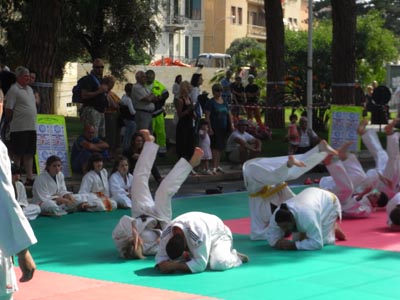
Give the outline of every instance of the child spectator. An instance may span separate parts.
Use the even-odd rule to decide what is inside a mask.
[[[94,194],[97,196],[96,203],[98,211],[111,211],[117,208],[117,204],[114,200],[110,199],[108,176],[107,170],[103,166],[103,159],[102,155],[98,153],[94,153],[91,157],[88,164],[88,172],[83,176],[81,184],[79,194]]]
[[[109,181],[111,197],[117,202],[119,208],[132,208],[132,202],[131,198],[130,193],[133,177],[129,172],[129,163],[127,158],[123,156],[119,156],[116,160],[113,167]]]
[[[210,169],[209,167],[209,163],[212,158],[212,154],[210,146],[210,138],[208,133],[209,131],[209,126],[208,122],[204,119],[203,118],[200,122],[199,135],[199,146],[202,150],[203,151],[203,155],[201,160],[201,164],[200,168],[202,169],[201,173],[204,175],[213,175],[213,173]]]
[[[289,145],[288,154],[291,155],[296,153],[300,140],[299,131],[298,133],[297,124],[298,116],[295,114],[291,114],[289,118],[290,122],[289,126],[288,127],[288,136],[287,134]]]
[[[11,165],[12,181],[17,201],[21,207],[25,216],[28,220],[33,220],[37,218],[37,217],[41,212],[40,206],[36,204],[30,204],[28,201],[26,192],[24,184],[20,181],[20,177],[21,173],[20,169],[16,164],[12,163]]]
[[[130,146],[132,137],[135,133],[137,129],[137,126],[135,121],[135,117],[136,111],[133,105],[133,101],[130,97],[132,90],[133,84],[128,82],[125,86],[125,93],[121,99],[120,108],[120,115],[122,119],[125,126],[125,130],[122,145],[123,151],[127,150]]]

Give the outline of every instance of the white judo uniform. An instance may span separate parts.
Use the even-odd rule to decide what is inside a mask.
[[[16,181],[15,184],[16,195],[16,199],[23,211],[25,216],[28,220],[32,220],[36,219],[39,214],[41,213],[41,209],[39,205],[31,203],[28,202],[27,196],[24,184],[20,181]]]
[[[400,205],[400,193],[397,193],[387,204],[386,208],[387,218],[387,223],[390,228],[393,224],[393,223],[390,218],[390,214],[395,207],[396,209],[396,206]]]
[[[355,187],[358,185],[362,185],[364,190],[370,183],[360,163],[354,154],[349,154],[345,161],[338,160],[326,166],[330,175],[329,182],[332,178],[334,185],[328,184],[327,177],[320,181],[320,187],[329,190],[336,194],[341,203],[343,217],[354,218],[361,218],[368,217],[373,210],[372,206],[366,195],[363,196],[361,200],[357,201],[355,194],[363,190],[356,191]],[[360,180],[360,178],[364,178],[364,180]]]
[[[251,231],[250,238],[253,240],[266,240],[266,230],[272,213],[271,204],[278,206],[285,201],[291,198],[295,195],[287,185],[285,181],[296,179],[314,167],[326,157],[327,152],[319,152],[319,147],[317,146],[306,153],[294,156],[296,159],[304,162],[306,166],[301,168],[294,166],[290,168],[287,166],[288,156],[265,158],[257,158],[246,161],[243,166],[243,171],[244,183],[249,194],[249,203],[251,223]]]
[[[293,215],[296,223],[296,231],[292,235],[298,250],[316,250],[321,249],[324,245],[335,244],[335,224],[337,220],[341,218],[341,207],[338,198],[331,192],[317,188],[307,188],[295,197],[285,202],[288,208]],[[285,234],[277,224],[275,220],[277,209],[271,218],[267,231],[267,239],[270,246],[274,246],[278,240],[284,237]],[[299,241],[300,233],[306,233],[306,238]]]
[[[211,270],[224,270],[240,266],[242,262],[233,246],[233,238],[230,229],[217,216],[200,212],[190,212],[179,216],[173,220],[163,232],[161,238],[159,250],[155,258],[156,264],[170,260],[166,252],[166,246],[172,235],[172,227],[179,227],[183,231],[190,254],[190,260],[186,261],[186,264],[193,274],[204,271],[208,265]]]
[[[5,145],[0,140],[0,229],[0,299],[11,299],[12,295],[17,289],[17,283],[13,265],[11,259],[12,256],[29,247],[37,242],[36,238],[30,225],[15,197],[14,189],[12,184],[11,165]]]
[[[148,185],[152,166],[157,154],[159,146],[153,142],[145,142],[143,149],[136,164],[133,175],[133,182],[131,191],[132,203],[132,217],[127,216],[123,216],[115,228],[112,235],[116,246],[121,255],[124,245],[133,237],[132,226],[134,226],[143,241],[143,255],[155,255],[158,249],[161,232],[172,219],[172,213],[171,200],[192,170],[192,166],[185,159],[181,158],[170,171],[166,177],[162,180],[155,194],[154,201]],[[146,216],[143,220],[140,216]]]
[[[129,196],[129,192],[131,189],[133,177],[132,174],[128,173],[127,175],[127,179],[126,183],[120,172],[116,171],[110,176],[109,181],[109,188],[111,196],[116,202],[124,207],[128,207],[131,208],[132,206],[132,201]]]
[[[113,210],[117,208],[117,202],[110,198],[109,186],[108,177],[108,171],[104,168],[98,173],[93,170],[90,171],[83,176],[80,187],[79,191],[79,195],[87,202],[88,202],[90,206],[94,206],[95,207],[88,210],[92,211],[109,211]]]

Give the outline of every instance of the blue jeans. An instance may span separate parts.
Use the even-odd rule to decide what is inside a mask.
[[[137,130],[137,126],[135,121],[131,120],[124,119],[125,129],[122,145],[123,150],[125,150],[129,149],[131,145],[131,141],[132,137],[136,132]]]

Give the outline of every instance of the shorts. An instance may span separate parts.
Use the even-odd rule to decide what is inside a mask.
[[[10,135],[10,148],[12,153],[19,156],[26,155],[36,155],[37,139],[36,131],[18,131],[16,132],[11,132]]]

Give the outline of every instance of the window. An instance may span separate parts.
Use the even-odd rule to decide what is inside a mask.
[[[232,15],[231,22],[232,24],[236,24],[236,18],[237,20],[236,12],[236,8],[235,6],[231,6],[231,17]]]
[[[185,17],[189,19],[196,20],[201,20],[201,0],[185,0]]]
[[[242,25],[243,20],[242,16],[243,10],[241,7],[238,7],[237,12],[237,21],[238,25]]]
[[[188,60],[189,56],[189,36],[185,36],[185,58],[187,58]]]
[[[193,37],[192,40],[192,55],[193,59],[194,57],[198,57],[200,53],[200,37]]]

